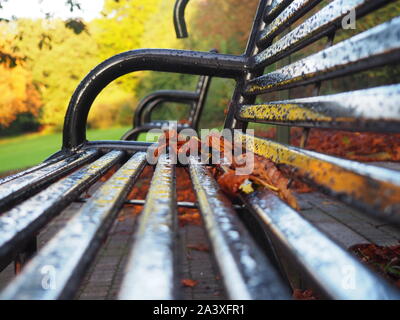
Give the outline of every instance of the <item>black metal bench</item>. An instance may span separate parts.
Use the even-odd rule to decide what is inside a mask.
[[[400,220],[400,175],[397,171],[317,153],[266,139],[256,138],[241,131],[252,121],[291,126],[337,128],[346,130],[400,132],[400,86],[393,85],[327,96],[254,104],[259,94],[322,81],[398,61],[400,56],[400,17],[265,75],[264,68],[326,36],[330,44],[333,35],[341,26],[341,20],[352,8],[361,17],[390,2],[383,0],[335,0],[276,41],[272,40],[319,3],[315,0],[260,0],[246,52],[240,56],[213,53],[158,49],[147,49],[124,52],[106,60],[89,73],[73,94],[65,119],[62,150],[39,166],[0,181],[0,259],[7,261],[31,244],[37,232],[115,164],[121,165],[117,172],[98,189],[69,222],[43,249],[39,251],[1,294],[1,299],[56,299],[72,297],[129,191],[146,163],[145,152],[151,144],[132,141],[87,141],[85,132],[87,115],[94,99],[105,86],[121,75],[140,70],[174,72],[235,79],[237,83],[225,122],[225,128],[238,130],[235,137],[258,155],[267,157],[277,164],[290,167],[297,176],[331,196],[365,213],[397,225]],[[188,169],[197,198],[196,206],[200,209],[227,295],[230,299],[289,299],[291,295],[289,286],[274,254],[274,246],[280,246],[310,281],[312,288],[323,297],[334,299],[400,299],[399,291],[334,242],[301,215],[269,191],[259,191],[241,197],[248,217],[267,235],[267,253],[256,244],[253,233],[237,214],[238,210],[223,193],[206,166],[191,157]],[[159,158],[139,222],[119,295],[119,299],[173,299],[180,296],[176,277],[180,266],[176,262],[176,222],[175,167],[164,153]],[[52,287],[43,286],[43,275],[49,267],[56,273],[56,285]]]

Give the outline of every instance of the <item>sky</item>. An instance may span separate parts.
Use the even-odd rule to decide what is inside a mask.
[[[70,7],[65,4],[66,0],[9,0],[3,4],[3,9],[0,9],[0,17],[3,18],[10,19],[14,16],[18,18],[44,18],[46,13],[48,12],[52,13],[55,18],[67,19],[73,17],[80,17],[87,21],[100,16],[100,12],[102,9],[104,0],[78,0],[81,5],[81,10],[76,9],[72,12],[70,12]]]

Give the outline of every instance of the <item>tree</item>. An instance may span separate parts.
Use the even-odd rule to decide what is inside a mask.
[[[4,64],[12,68],[23,62],[26,58],[26,56],[22,56],[18,54],[19,48],[16,46],[12,46],[10,51],[6,49],[3,44],[0,44],[0,65]],[[78,19],[69,19],[65,22],[65,26],[73,31],[78,34],[86,30],[86,26],[81,19],[77,18]],[[65,0],[65,6],[68,7],[71,12],[75,10],[81,10],[81,6],[79,1],[73,0]],[[11,23],[16,20],[13,17],[12,21],[1,17],[1,9],[3,9],[3,5],[10,0],[0,0],[0,22],[6,22]],[[38,44],[40,47],[43,43],[43,41],[51,42],[51,35],[47,33],[42,33],[41,38]],[[47,12],[44,17],[44,18],[49,20],[52,15],[52,12]],[[14,38],[22,38],[24,34],[16,34]]]
[[[51,20],[41,19],[35,20],[23,19],[13,22],[15,25],[14,33],[22,36],[13,42],[26,57],[24,64],[21,67],[31,74],[30,80],[33,86],[38,89],[42,97],[42,109],[40,115],[40,120],[41,124],[54,128],[61,128],[67,105],[70,97],[82,78],[97,64],[100,62],[97,52],[97,44],[87,31],[77,34],[65,26],[64,22],[60,20]],[[51,41],[42,38],[43,33],[51,34]]]
[[[2,75],[0,78],[0,92],[2,92],[2,96],[0,102],[0,127],[7,127],[16,119],[19,114],[30,113],[37,117],[41,106],[41,101],[39,93],[30,80],[31,76],[25,69],[20,66],[14,68],[10,68],[0,65],[0,74]]]

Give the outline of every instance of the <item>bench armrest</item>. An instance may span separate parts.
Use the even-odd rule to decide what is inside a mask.
[[[183,103],[188,104],[192,104],[197,102],[200,96],[197,92],[184,91],[174,90],[159,90],[161,91],[156,91],[150,94],[141,100],[136,109],[133,120],[133,127],[138,127],[142,125],[150,120],[152,111],[159,105],[163,103],[170,102]]]
[[[97,66],[84,78],[75,91],[70,101],[65,118],[63,136],[63,150],[75,150],[83,145],[86,141],[86,127],[88,114],[93,102],[100,92],[111,82],[121,76],[132,72],[148,70],[189,74],[214,76],[224,78],[238,79],[249,69],[247,57],[207,52],[165,49],[141,49],[137,50],[133,50],[118,54],[108,59]]]
[[[176,2],[174,8],[174,25],[177,39],[183,38],[187,38],[188,36],[187,28],[185,20],[185,10],[189,0],[176,0]]]

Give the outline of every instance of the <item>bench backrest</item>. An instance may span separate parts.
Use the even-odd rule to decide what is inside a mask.
[[[322,2],[318,0],[278,1],[261,1],[246,53],[249,57],[247,62],[249,70],[238,84],[225,124],[227,128],[245,129],[249,122],[259,122],[287,126],[310,128],[325,128],[342,130],[396,133],[400,132],[400,85],[396,84],[324,96],[319,96],[321,81],[340,77],[400,61],[400,16],[333,45],[334,34],[344,25],[346,18],[354,12],[354,17],[358,19],[393,1],[377,0],[339,0],[331,1],[310,16],[302,23],[290,29],[295,22]],[[344,160],[281,143],[240,134],[236,137],[250,143],[251,149],[256,153],[271,159],[276,163],[290,166],[297,175],[330,194],[351,205],[375,215],[394,217],[399,221],[400,177],[399,172],[389,172],[385,169],[352,161]],[[313,96],[296,99],[287,99],[255,103],[257,96],[264,94],[302,86],[308,84],[314,85]],[[290,64],[287,57],[323,38],[327,38],[325,48]],[[263,74],[265,68],[277,62],[284,66]]]

